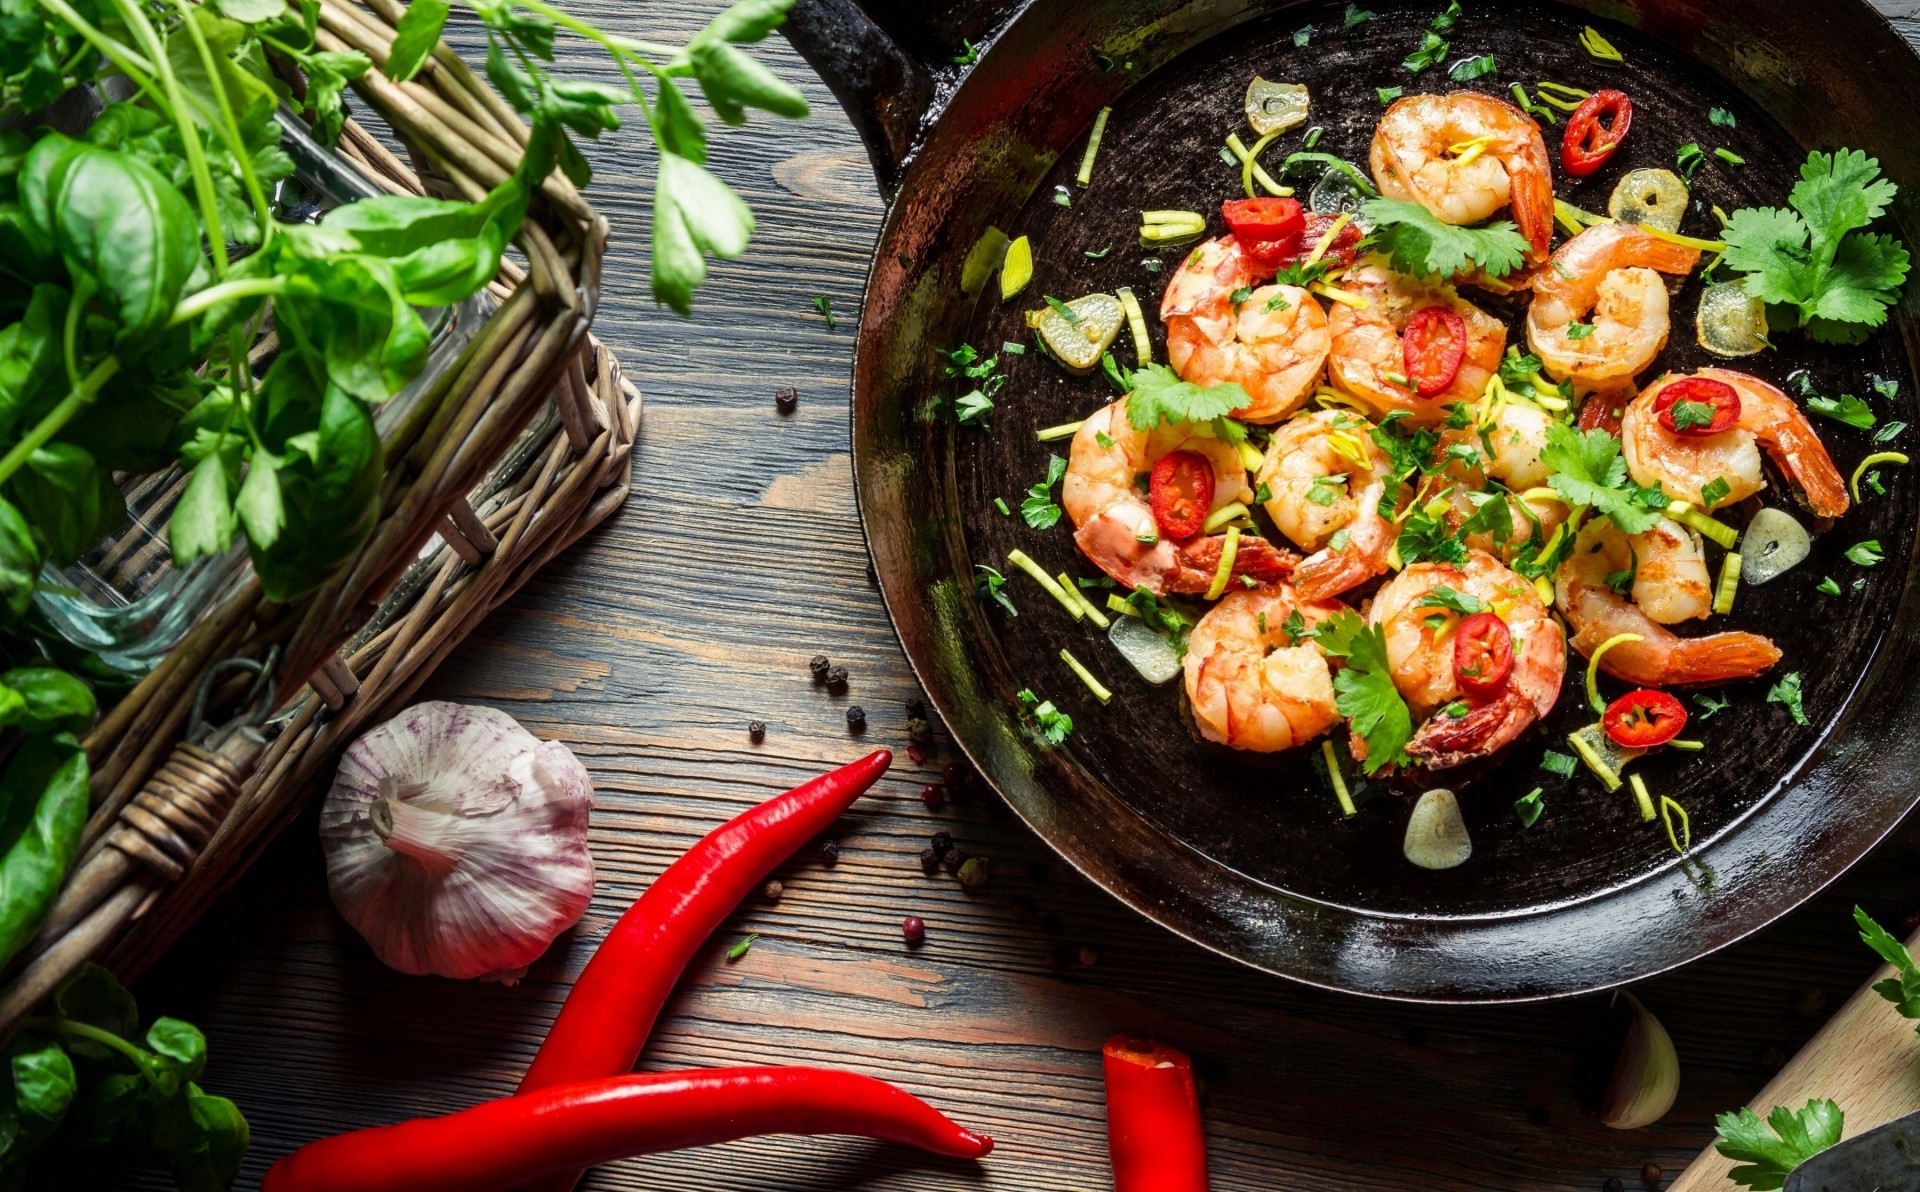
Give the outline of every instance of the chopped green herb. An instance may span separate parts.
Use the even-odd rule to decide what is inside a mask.
[[[1522,267],[1531,246],[1510,221],[1499,221],[1480,228],[1458,227],[1443,222],[1418,203],[1398,199],[1377,198],[1366,201],[1360,212],[1375,228],[1374,237],[1379,248],[1391,255],[1393,269],[1418,276],[1446,278],[1478,268],[1497,278]]]
[[[1422,623],[1429,632],[1437,633],[1447,625],[1449,619],[1446,613],[1437,612],[1422,618]]]
[[[1449,71],[1449,78],[1457,82],[1466,82],[1482,78],[1497,72],[1497,66],[1494,56],[1487,54],[1459,61]]]
[[[1032,486],[1021,505],[1022,516],[1030,527],[1043,530],[1053,527],[1060,519],[1063,510],[1050,497],[1052,486],[1059,482],[1066,470],[1066,461],[1061,456],[1050,456],[1047,472],[1043,481]]]
[[[1306,495],[1306,500],[1315,505],[1323,507],[1332,505],[1342,494],[1342,489],[1348,479],[1344,476],[1322,476],[1314,478],[1312,485]]]
[[[1544,811],[1543,788],[1537,787],[1514,802],[1514,810],[1524,828],[1531,828],[1539,820]]]
[[[1052,200],[1054,204],[1069,209],[1072,205],[1071,193],[1065,184],[1056,184]]]
[[[1282,623],[1281,629],[1287,640],[1288,647],[1298,646],[1307,633],[1303,615],[1298,609],[1292,609]]]
[[[1846,558],[1857,565],[1864,567],[1871,567],[1883,560],[1881,543],[1876,538],[1862,541],[1847,549],[1845,553]]]
[[[1677,430],[1684,430],[1695,427],[1706,427],[1711,425],[1715,416],[1715,406],[1706,402],[1698,402],[1682,399],[1675,402],[1670,408],[1669,413]]]
[[[1357,4],[1349,3],[1346,7],[1344,18],[1344,28],[1351,29],[1373,18],[1375,13],[1359,8]]]
[[[1436,32],[1428,31],[1424,36],[1421,46],[1402,61],[1403,68],[1416,74],[1445,61],[1450,48],[1449,43]]]
[[[1095,439],[1098,445],[1104,449],[1110,449],[1114,446],[1115,440],[1104,432],[1096,430]]]
[[[1719,711],[1730,706],[1731,701],[1711,693],[1695,693],[1692,697],[1694,703],[1702,709],[1699,715],[1702,720],[1707,719]]]
[[[1421,511],[1415,511],[1405,522],[1397,539],[1397,547],[1404,564],[1430,560],[1460,565],[1467,561],[1467,548],[1440,520]]]
[[[1001,606],[1010,616],[1018,616],[1018,610],[1002,589],[1007,577],[989,566],[976,564],[976,569],[982,574],[976,575],[976,589],[991,600]]]
[[[1440,712],[1452,719],[1459,719],[1465,716],[1472,706],[1463,700],[1455,700],[1444,706]]]
[[[1702,509],[1710,509],[1728,496],[1730,492],[1730,485],[1726,477],[1716,477],[1700,489]]]
[[[1807,400],[1808,408],[1829,418],[1860,429],[1871,429],[1877,422],[1876,416],[1865,401],[1855,395],[1843,394],[1836,398],[1814,395]]]
[[[1740,166],[1746,164],[1745,158],[1723,147],[1716,147],[1713,154],[1723,161],[1731,165]]]
[[[979,390],[974,390],[956,399],[954,403],[956,422],[962,425],[985,426],[987,416],[995,409],[994,402]]]
[[[1255,504],[1263,504],[1273,499],[1273,495],[1270,485],[1263,481],[1257,486],[1254,497]]]
[[[726,953],[726,959],[730,962],[739,960],[746,954],[757,939],[757,934],[749,934],[730,947]]]
[[[1907,428],[1907,423],[1900,421],[1896,421],[1885,424],[1873,436],[1874,441],[1883,443],[1891,440]]]
[[[1051,700],[1042,701],[1029,689],[1022,689],[1017,695],[1018,700],[1030,711],[1040,729],[1043,739],[1050,745],[1059,746],[1073,730],[1073,721],[1069,715],[1057,709]]]
[[[1692,180],[1706,160],[1706,154],[1697,143],[1689,142],[1679,147],[1676,153],[1677,170],[1688,180]]]
[[[1548,485],[1570,504],[1589,507],[1608,515],[1622,531],[1630,534],[1647,532],[1658,521],[1670,503],[1658,485],[1642,488],[1629,479],[1619,440],[1602,428],[1579,431],[1561,422],[1548,425],[1541,461],[1552,470]]]
[[[1577,771],[1579,764],[1577,759],[1571,755],[1561,753],[1551,750],[1546,750],[1540,763],[1540,768],[1563,778],[1572,778]]]
[[[1162,267],[1162,262],[1157,258],[1143,258],[1140,263],[1142,268],[1151,273],[1157,273],[1161,271]]]
[[[1404,94],[1404,88],[1395,86],[1396,87],[1375,87],[1377,99],[1384,106],[1389,105]]]
[[[1458,591],[1447,585],[1440,585],[1429,591],[1416,602],[1415,608],[1431,607],[1444,608],[1463,614],[1474,614],[1484,611],[1487,607],[1485,602],[1472,594]]]
[[[1843,595],[1842,590],[1838,583],[1827,575],[1816,587],[1816,591],[1830,597],[1839,597]]]
[[[1004,341],[1002,348],[1003,354],[1016,355],[1024,355],[1027,349],[1025,344],[1017,341]]]
[[[1776,683],[1767,693],[1766,700],[1773,703],[1779,703],[1786,707],[1795,722],[1803,726],[1809,724],[1803,705],[1802,679],[1800,673],[1796,671],[1789,673]]]
[[[1345,551],[1350,543],[1351,537],[1350,531],[1344,527],[1331,534],[1328,543],[1328,549],[1337,554]]]
[[[1128,401],[1128,420],[1136,430],[1151,430],[1163,423],[1183,423],[1212,422],[1253,403],[1251,397],[1238,384],[1228,383],[1205,387],[1182,380],[1166,365],[1153,364],[1134,371],[1130,377],[1131,392]]]
[[[1131,391],[1131,383],[1128,377],[1124,374],[1110,351],[1102,353],[1101,366],[1103,374],[1116,391],[1124,394]]]
[[[1294,46],[1304,48],[1308,45],[1315,28],[1311,25],[1307,25],[1295,31],[1292,38]]]
[[[1566,328],[1566,334],[1569,340],[1583,340],[1591,335],[1595,329],[1593,324],[1580,323],[1576,321],[1568,324]]]
[[[1712,107],[1709,113],[1710,123],[1716,126],[1731,128],[1737,126],[1736,116],[1728,110],[1718,107]]]
[[[1110,244],[1097,251],[1087,251],[1083,252],[1083,256],[1087,259],[1092,260],[1100,260],[1108,256],[1112,249],[1112,245]]]
[[[1044,300],[1049,307],[1064,318],[1069,324],[1077,326],[1080,320],[1079,315],[1066,303],[1051,296],[1043,296]]]
[[[823,316],[829,330],[834,330],[837,325],[835,317],[831,307],[831,297],[823,294],[814,296],[812,303],[814,309]]]
[[[1764,1123],[1749,1107],[1716,1117],[1716,1150],[1725,1157],[1745,1163],[1729,1171],[1728,1178],[1745,1189],[1781,1189],[1789,1172],[1814,1155],[1838,1143],[1843,1131],[1843,1112],[1833,1100],[1811,1100],[1797,1113],[1781,1105],[1773,1108]]]
[[[1871,386],[1876,394],[1886,400],[1892,401],[1897,397],[1899,390],[1899,382],[1893,379],[1876,377],[1871,380]]]
[[[1449,0],[1447,8],[1437,15],[1430,24],[1430,28],[1439,33],[1451,33],[1458,19],[1464,13],[1459,0]]]
[[[950,59],[953,63],[961,65],[969,65],[977,61],[980,53],[979,48],[963,37],[961,51]]]
[[[1247,301],[1251,294],[1251,289],[1245,286],[1241,286],[1234,289],[1230,294],[1230,303],[1236,306]]]
[[[994,504],[998,511],[1004,516],[1011,516],[1011,510],[1004,498],[996,496],[994,499]]]
[[[1324,127],[1314,126],[1307,131],[1303,141],[1303,148],[1311,151],[1324,134]]]
[[[1263,308],[1265,313],[1272,313],[1289,309],[1291,304],[1283,294],[1276,294],[1267,300]]]

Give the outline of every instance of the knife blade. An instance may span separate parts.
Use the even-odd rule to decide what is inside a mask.
[[[1836,1144],[1801,1163],[1787,1176],[1783,1192],[1920,1192],[1920,1112],[1915,1112]]]

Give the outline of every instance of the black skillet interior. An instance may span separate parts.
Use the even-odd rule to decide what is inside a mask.
[[[1786,656],[1772,677],[1711,692],[1731,702],[1689,728],[1706,750],[1662,753],[1636,764],[1650,787],[1687,808],[1695,847],[1682,861],[1626,795],[1539,769],[1543,753],[1592,717],[1578,688],[1579,659],[1555,715],[1463,790],[1474,856],[1443,874],[1416,870],[1399,855],[1409,802],[1383,793],[1344,820],[1305,751],[1263,758],[1199,741],[1176,683],[1150,687],[1088,625],[1076,624],[1024,578],[1009,581],[1018,618],[981,602],[964,576],[1021,548],[1053,573],[1097,577],[1072,544],[1069,524],[1037,532],[1018,517],[1019,500],[1066,444],[1038,444],[1035,430],[1081,418],[1113,397],[1104,379],[1071,377],[1037,351],[999,356],[1005,377],[989,433],[955,427],[933,414],[939,348],[1027,341],[1022,315],[1042,301],[1130,284],[1149,308],[1157,360],[1165,357],[1153,306],[1181,251],[1142,251],[1135,236],[1142,207],[1208,212],[1239,193],[1239,171],[1220,159],[1223,135],[1245,130],[1240,101],[1251,76],[1308,84],[1320,149],[1363,163],[1385,87],[1435,91],[1463,85],[1503,96],[1513,81],[1620,87],[1635,99],[1633,133],[1608,167],[1586,181],[1555,177],[1559,195],[1596,211],[1626,169],[1674,166],[1677,147],[1693,142],[1708,153],[1684,232],[1714,235],[1712,208],[1782,204],[1806,152],[1801,142],[1737,89],[1637,30],[1556,6],[1468,6],[1449,35],[1452,63],[1490,53],[1497,72],[1466,85],[1401,67],[1442,5],[1371,3],[1372,18],[1349,29],[1343,4],[1301,5],[1242,23],[1210,13],[1221,33],[1156,66],[1152,31],[1205,26],[1155,21],[1133,62],[1126,45],[1109,41],[1114,71],[1146,75],[1117,96],[1089,188],[1073,183],[1083,142],[1054,117],[1050,171],[1016,140],[994,152],[1008,175],[974,190],[1029,183],[1022,200],[980,198],[930,240],[912,170],[883,242],[866,318],[855,409],[856,472],[881,578],[908,651],[959,739],[1018,810],[1079,867],[1167,926],[1260,967],[1359,992],[1450,1001],[1572,993],[1656,971],[1736,938],[1809,894],[1887,830],[1913,800],[1894,712],[1912,641],[1887,635],[1909,583],[1918,486],[1897,467],[1877,473],[1885,489],[1817,538],[1811,559],[1765,587],[1746,587],[1730,623],[1772,636]],[[1733,364],[1781,384],[1802,369],[1818,393],[1873,395],[1876,380],[1898,384],[1896,397],[1868,396],[1881,422],[1917,421],[1906,315],[1862,347],[1829,349],[1783,334],[1779,350]],[[961,299],[952,269],[987,222],[1033,239],[1034,282],[1013,302]],[[1061,748],[1044,749],[1014,709],[1016,690],[1030,687],[1072,714],[1076,730]],[[1692,341],[1697,276],[1676,293],[1674,335],[1659,365],[1680,371],[1717,363]],[[1905,445],[1820,419],[1819,430],[1844,473],[1868,452]],[[1591,63],[1576,38],[1591,21],[1626,55],[1624,68]],[[1088,662],[1116,693],[1101,707],[1061,663],[1062,647]],[[1773,678],[1801,675],[1807,725],[1765,696]],[[1538,786],[1548,811],[1531,830],[1518,824],[1512,801]],[[1032,9],[1011,30],[1008,59],[1042,40]],[[1679,12],[1646,16],[1676,40],[1701,33]],[[1843,552],[1874,538],[1888,562],[1862,569]],[[956,159],[938,152],[915,168],[953,184]],[[1281,138],[1264,158],[1271,165],[1299,146],[1305,128]],[[1872,799],[1853,794],[1867,769],[1880,773]],[[1777,477],[1765,502],[1793,507]],[[1484,303],[1516,326],[1520,306]],[[1830,575],[1842,586],[1838,599],[1815,590]],[[1742,166],[1711,156],[1719,146],[1739,154]],[[1756,500],[1729,517],[1743,525]]]

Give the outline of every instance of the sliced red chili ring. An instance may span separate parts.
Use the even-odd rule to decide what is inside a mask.
[[[1587,176],[1602,168],[1627,135],[1631,124],[1632,102],[1624,92],[1614,89],[1604,89],[1595,92],[1582,102],[1569,117],[1562,144],[1562,164],[1566,172],[1575,176]]]
[[[1463,363],[1467,336],[1465,321],[1449,306],[1435,305],[1416,310],[1402,333],[1403,355],[1406,375],[1420,397],[1433,397],[1445,392],[1454,382]]]
[[[1208,460],[1197,452],[1182,450],[1169,453],[1156,462],[1150,474],[1149,493],[1151,510],[1162,537],[1174,540],[1186,539],[1200,533],[1211,510],[1215,486],[1212,468]]]
[[[1663,691],[1643,689],[1631,692],[1612,702],[1603,714],[1602,727],[1610,739],[1627,748],[1649,748],[1670,742],[1681,732],[1688,718],[1687,711],[1677,698]]]
[[[1741,402],[1737,391],[1727,383],[1704,377],[1685,377],[1663,386],[1654,397],[1654,410],[1662,427],[1675,434],[1696,437],[1719,433],[1732,427],[1741,415]]]
[[[1283,197],[1258,197],[1223,201],[1222,213],[1226,223],[1235,236],[1245,242],[1276,241],[1298,236],[1303,231],[1305,220],[1301,205],[1296,199]]]
[[[1456,630],[1454,642],[1454,667],[1456,680],[1464,693],[1474,697],[1486,697],[1497,693],[1506,685],[1513,667],[1512,637],[1508,626],[1497,614],[1482,611],[1464,617]]]

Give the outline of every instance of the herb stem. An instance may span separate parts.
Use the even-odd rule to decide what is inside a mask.
[[[216,126],[236,162],[259,224],[262,244],[273,235],[276,225],[233,111],[230,98],[220,76],[216,61],[196,18],[197,6],[186,0],[171,0],[181,14],[182,24],[206,72],[208,84],[218,110],[219,119]]]
[[[151,57],[166,100],[167,115],[179,133],[193,183],[216,273],[223,275],[230,266],[211,173],[186,97],[155,29],[144,13],[130,0],[114,0],[115,7]]]
[[[45,444],[77,414],[91,403],[100,390],[121,368],[120,360],[113,356],[106,356],[17,443],[0,460],[0,484],[11,478],[35,451]]]
[[[279,277],[233,279],[217,283],[185,298],[174,308],[167,325],[171,327],[190,321],[220,303],[255,296],[277,296],[286,290],[286,279]]]

